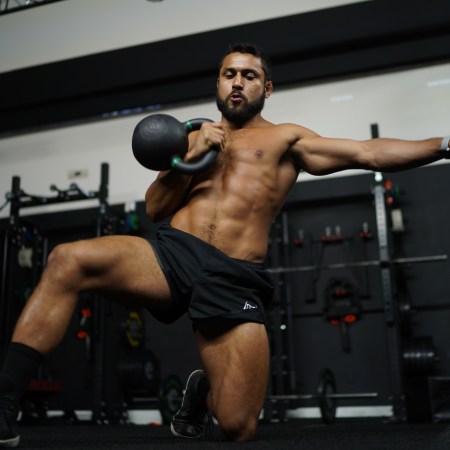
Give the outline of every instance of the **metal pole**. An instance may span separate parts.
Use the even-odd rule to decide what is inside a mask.
[[[381,264],[380,271],[382,294],[384,305],[384,312],[387,329],[388,351],[390,359],[390,363],[389,367],[390,371],[392,387],[393,421],[402,421],[406,420],[406,412],[401,360],[401,349],[399,319],[395,302],[392,278],[392,268],[389,264],[391,250],[388,235],[388,225],[385,200],[385,191],[383,183],[383,177],[381,173],[375,173],[376,184],[373,191],[374,197],[378,242],[379,257]],[[372,124],[372,138],[378,138],[378,125]]]
[[[93,312],[95,323],[95,327],[93,339],[95,360],[94,361],[95,384],[94,391],[94,401],[93,422],[99,424],[106,424],[108,420],[106,409],[105,390],[105,302],[98,294],[94,298],[94,305]],[[107,205],[109,174],[109,166],[106,162],[101,164],[101,180],[99,190],[99,203],[100,203],[96,226],[96,237],[104,236],[104,226],[107,213]]]
[[[11,292],[12,275],[11,238],[11,234],[17,226],[20,208],[20,177],[14,175],[12,179],[11,191],[10,216],[4,239],[2,270],[0,301],[0,322],[1,327],[0,342],[0,363],[2,363],[12,334],[12,329],[14,325],[12,316],[13,312],[12,304],[13,300]]]
[[[296,388],[296,374],[295,370],[293,329],[292,310],[292,294],[290,281],[290,277],[286,273],[284,294],[285,314],[284,324],[286,329],[282,330],[285,335],[285,352],[287,360],[286,363],[286,368],[288,375],[288,385],[291,393],[295,392]],[[289,251],[290,245],[288,227],[288,216],[287,212],[283,212],[282,216],[284,260],[284,264],[289,264]]]

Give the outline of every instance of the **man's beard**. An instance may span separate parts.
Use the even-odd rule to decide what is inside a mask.
[[[232,94],[225,98],[225,100],[220,99],[216,91],[216,103],[219,110],[225,118],[230,122],[237,125],[241,125],[245,123],[261,112],[264,106],[265,102],[265,96],[264,94],[252,102],[249,102],[241,93],[242,101],[239,106],[235,108],[228,106],[228,102]]]

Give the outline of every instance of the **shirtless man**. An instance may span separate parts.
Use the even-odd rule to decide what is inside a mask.
[[[357,168],[386,172],[406,169],[430,163],[449,155],[449,136],[418,141],[408,141],[382,138],[364,141],[324,138],[309,129],[293,124],[272,124],[261,116],[262,106],[273,90],[269,62],[261,49],[248,43],[231,46],[221,63],[217,83],[217,104],[222,114],[220,122],[204,124],[200,130],[189,134],[190,145],[185,160],[193,160],[214,146],[220,149],[217,161],[211,168],[195,176],[185,175],[173,171],[161,172],[146,193],[147,213],[155,223],[173,215],[170,223],[161,227],[157,240],[150,242],[133,236],[108,236],[57,246],[51,253],[41,280],[19,318],[0,378],[0,446],[17,446],[19,439],[15,418],[17,403],[42,360],[63,338],[80,293],[91,290],[111,299],[127,298],[144,307],[166,323],[172,321],[187,311],[194,324],[195,336],[204,368],[191,374],[181,408],[172,421],[171,429],[176,436],[197,437],[202,433],[202,421],[207,410],[212,412],[226,438],[235,441],[246,441],[254,437],[267,386],[269,365],[269,344],[265,326],[264,307],[271,299],[272,279],[262,266],[267,250],[269,229],[287,194],[297,180],[300,169],[316,175]]]

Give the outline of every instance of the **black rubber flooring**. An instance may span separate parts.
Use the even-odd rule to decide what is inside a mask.
[[[257,437],[254,441],[238,444],[225,441],[216,426],[212,431],[210,436],[194,440],[179,439],[172,436],[167,426],[121,425],[123,426],[79,424],[72,425],[62,424],[30,425],[21,426],[21,443],[19,448],[28,449],[56,449],[60,450],[73,449],[86,450],[97,449],[120,450],[185,449],[224,449],[241,447],[247,449],[288,450],[292,449],[319,450],[337,449],[348,450],[390,449],[401,450],[450,450],[450,424],[429,424],[391,423],[379,420],[343,420],[331,425],[324,425],[320,422],[301,420],[291,420],[285,423],[261,423],[259,427]]]

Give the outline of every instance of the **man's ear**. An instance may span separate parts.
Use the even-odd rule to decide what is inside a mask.
[[[265,98],[269,98],[273,90],[273,85],[272,81],[267,81],[265,84]]]

